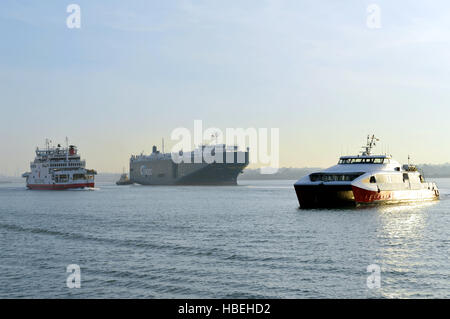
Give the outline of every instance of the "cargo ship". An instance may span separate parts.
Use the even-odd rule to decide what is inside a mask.
[[[158,151],[157,147],[153,146],[151,155],[132,155],[130,159],[130,170],[129,174],[131,182],[143,185],[237,185],[237,177],[249,163],[249,150],[243,151],[239,151],[237,146],[227,146],[224,144],[217,145],[203,145],[190,152],[166,153]]]
[[[355,206],[370,204],[388,204],[419,201],[430,201],[439,199],[439,190],[436,184],[431,182],[426,182],[423,176],[414,165],[408,164],[402,165],[388,155],[372,155],[372,149],[378,139],[373,135],[367,137],[367,142],[360,155],[352,156],[344,156],[340,157],[338,164],[322,171],[310,174],[297,181],[294,185],[300,208]]]
[[[49,190],[60,190],[78,188],[94,188],[94,176],[98,173],[94,170],[85,168],[86,164],[85,160],[81,160],[80,155],[75,145],[68,145],[64,148],[59,144],[54,148],[47,139],[45,149],[36,148],[34,161],[30,163],[30,172],[23,173],[22,177],[26,178],[26,185],[28,189]]]

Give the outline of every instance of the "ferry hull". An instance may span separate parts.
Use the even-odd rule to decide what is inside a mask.
[[[323,208],[346,207],[354,207],[362,205],[373,205],[390,204],[425,201],[430,201],[439,199],[439,191],[427,189],[409,190],[373,191],[350,185],[328,185],[320,184],[318,185],[295,185],[295,189],[299,202],[300,208]]]
[[[87,188],[94,188],[95,183],[79,183],[75,184],[29,184],[26,186],[30,189],[35,190],[64,190],[68,189]]]

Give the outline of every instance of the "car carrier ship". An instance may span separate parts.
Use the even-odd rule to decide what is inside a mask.
[[[372,155],[371,152],[377,140],[373,135],[367,137],[367,145],[363,147],[362,154],[354,156],[341,156],[338,164],[323,171],[310,174],[297,181],[294,186],[299,203],[301,208],[352,206],[357,206],[365,204],[385,204],[418,201],[429,201],[439,199],[439,191],[436,183],[426,182],[423,176],[413,164],[402,165],[387,155]]]
[[[31,171],[23,174],[22,177],[26,178],[26,185],[29,189],[52,190],[59,190],[77,188],[94,188],[94,176],[97,174],[95,170],[85,168],[86,162],[80,159],[76,145],[68,145],[64,148],[59,144],[55,147],[50,146],[50,141],[46,140],[46,147],[43,149],[37,148],[35,152],[36,156],[33,162],[29,163]]]
[[[237,146],[227,146],[224,144],[216,145],[203,145],[190,152],[169,153],[159,152],[156,146],[153,146],[151,155],[132,155],[130,159],[130,178],[131,182],[143,185],[236,185],[238,176],[249,163],[249,150],[243,151],[239,151]]]

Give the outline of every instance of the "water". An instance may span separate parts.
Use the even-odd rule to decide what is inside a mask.
[[[407,206],[389,206],[359,209],[319,210],[300,210],[292,185],[294,181],[241,181],[238,187],[175,187],[117,186],[101,182],[95,190],[53,191],[28,191],[20,184],[0,184],[0,297],[37,298],[312,298],[413,298],[450,297],[449,235],[450,221],[450,179],[438,179],[442,197],[439,202]],[[81,289],[69,289],[66,285],[66,266],[77,263],[81,268]],[[369,289],[366,283],[370,263],[381,266],[381,288]]]

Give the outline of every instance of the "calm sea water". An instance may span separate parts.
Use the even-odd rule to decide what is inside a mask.
[[[0,297],[39,298],[321,298],[417,298],[450,297],[449,231],[450,227],[450,179],[436,179],[443,197],[438,202],[408,206],[387,206],[374,208],[327,210],[300,210],[292,185],[294,181],[240,181],[240,187],[181,187],[117,186],[101,182],[95,190],[53,191],[29,191],[21,184],[0,184]],[[81,289],[69,289],[66,285],[66,266],[77,263],[81,268]],[[381,288],[369,289],[367,285],[367,265],[376,264],[381,267]]]

